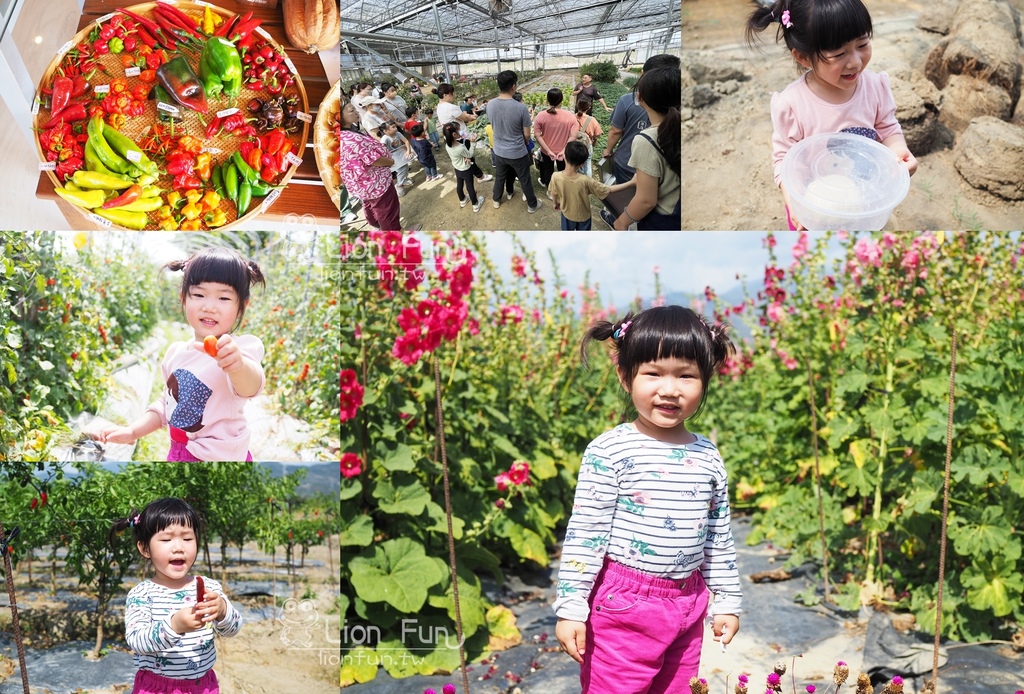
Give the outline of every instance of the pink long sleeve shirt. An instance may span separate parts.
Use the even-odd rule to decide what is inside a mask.
[[[771,115],[774,129],[772,138],[774,179],[777,187],[781,180],[781,164],[789,149],[804,138],[821,133],[854,132],[882,141],[893,135],[902,133],[901,127],[895,116],[896,105],[891,90],[888,75],[865,70],[861,74],[852,97],[843,104],[832,104],[815,95],[808,86],[805,74],[790,84],[781,92],[773,93],[771,99]]]

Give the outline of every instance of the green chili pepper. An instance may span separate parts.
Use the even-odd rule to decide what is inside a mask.
[[[163,206],[164,202],[160,196],[153,197],[142,197],[131,203],[120,206],[117,209],[130,212],[149,212],[154,211]]]
[[[102,190],[72,190],[57,187],[54,191],[65,200],[77,206],[88,209],[99,208],[104,204],[105,198],[105,192]]]
[[[154,175],[159,172],[159,167],[137,146],[135,142],[109,125],[104,123],[102,133],[107,142],[116,153],[128,161],[133,162],[137,168],[148,174]],[[128,155],[134,152],[133,156]]]
[[[251,201],[252,193],[250,184],[244,180],[239,185],[237,209],[238,215],[240,218],[247,211]]]
[[[225,191],[223,174],[222,169],[222,165],[218,163],[213,168],[211,173],[214,189],[221,198],[225,198]]]
[[[259,175],[245,160],[239,151],[236,150],[232,155],[232,159],[237,168],[239,175],[241,176],[251,185],[259,180]]]
[[[237,168],[233,162],[229,162],[223,171],[224,187],[228,197],[237,207],[239,190]]]
[[[140,230],[145,228],[148,223],[148,218],[146,213],[141,211],[126,211],[123,209],[109,209],[105,210],[101,208],[93,210],[96,214],[111,221],[117,225],[131,229]]]
[[[92,139],[88,139],[85,144],[84,149],[84,159],[86,170],[112,175],[117,175],[112,171],[105,167],[99,159]]]
[[[89,120],[87,128],[88,141],[92,143],[95,152],[100,162],[111,171],[122,174],[128,173],[134,167],[131,163],[117,155],[111,148],[104,136],[104,125],[102,116],[96,115]]]
[[[262,179],[250,184],[253,196],[258,197],[264,197],[269,194],[273,190],[278,189],[278,187],[265,182]]]

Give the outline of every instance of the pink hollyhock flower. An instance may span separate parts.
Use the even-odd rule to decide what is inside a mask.
[[[398,326],[405,332],[414,331],[418,332],[421,327],[421,323],[420,316],[417,311],[409,307],[405,307],[401,311],[397,319]]]
[[[764,247],[771,249],[775,247],[777,242],[773,234],[768,233],[762,242]]]
[[[495,507],[502,510],[506,508],[506,501],[503,499],[497,499],[494,503]]]
[[[881,264],[882,249],[879,244],[869,237],[865,236],[858,239],[854,246],[854,253],[858,261],[864,266],[872,266],[879,267]]]
[[[351,478],[359,475],[362,471],[362,460],[356,453],[347,452],[341,455],[340,466],[340,471],[342,476],[346,478]]]
[[[522,308],[516,305],[501,305],[500,312],[499,323],[503,325],[510,319],[515,325],[522,321],[524,314]]]
[[[783,318],[785,314],[782,305],[779,303],[772,303],[767,308],[767,317],[773,322],[777,322]]]
[[[357,375],[355,371],[351,369],[345,369],[340,372],[341,402],[341,410],[340,420],[343,422],[354,418],[358,409],[363,404],[364,388],[357,380]]]
[[[796,359],[789,357],[783,362],[787,369],[794,370],[798,367],[798,363]]]
[[[905,253],[900,263],[901,267],[913,273],[919,265],[922,259],[921,254],[918,250],[911,249]]]
[[[423,350],[420,343],[420,336],[418,330],[410,330],[396,338],[392,351],[392,355],[406,365],[411,366],[417,362],[423,354]]]
[[[562,289],[559,293],[560,297],[564,299],[568,297],[568,290],[564,289]]]
[[[805,231],[801,233],[797,241],[792,250],[794,259],[798,260],[807,253],[808,245],[808,237]]]
[[[474,336],[480,333],[479,322],[475,319],[469,319],[469,326],[468,331],[470,335]]]
[[[471,288],[473,279],[473,273],[472,266],[469,262],[465,262],[457,266],[453,270],[449,286],[452,296],[457,299],[460,299],[468,294]]]
[[[517,485],[529,483],[529,462],[522,460],[517,460],[511,465],[508,474],[508,476],[511,482]]]
[[[897,240],[896,235],[891,232],[885,231],[882,236],[882,245],[886,248],[893,248]]]
[[[513,274],[519,277],[526,277],[526,268],[525,259],[515,254],[512,258],[512,270]]]
[[[510,485],[515,484],[507,473],[501,473],[494,477],[495,484],[498,490],[503,492],[507,490]]]

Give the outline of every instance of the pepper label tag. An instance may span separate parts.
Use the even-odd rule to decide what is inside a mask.
[[[272,38],[270,34],[261,26],[255,28],[256,33],[258,33],[268,40]]]
[[[212,7],[214,6],[210,3],[203,0],[193,0],[194,4],[204,7]]]
[[[214,147],[203,147],[201,151],[206,152],[212,154],[219,154],[223,152],[220,148]]]
[[[55,171],[57,167],[57,161],[49,161],[47,162],[40,162],[39,167],[39,171]]]
[[[33,103],[31,111],[31,114],[34,116],[38,114],[40,109],[40,103],[37,98]]]
[[[295,166],[300,166],[303,160],[293,153],[289,152],[285,157],[285,160],[289,162]]]
[[[69,41],[58,49],[58,57],[62,57],[65,54],[71,49],[74,44],[74,41]]]
[[[96,20],[96,23],[98,26],[107,21],[113,18],[117,13],[109,13],[104,15]]]
[[[311,115],[305,112],[300,111],[296,113],[297,119],[303,122],[312,123],[313,119]]]
[[[87,218],[103,227],[108,229],[112,227],[112,222],[109,220],[93,213],[87,213],[86,216]]]
[[[98,85],[94,87],[93,91],[96,93],[109,93],[110,89],[110,84],[101,84],[103,85]]]
[[[126,77],[139,76],[141,73],[141,69],[135,65],[134,67],[125,68],[124,73]]]
[[[217,112],[216,115],[219,118],[225,118],[239,112],[239,109],[236,107],[231,107]]]
[[[177,106],[160,101],[157,101],[157,109],[164,111],[168,113],[173,116],[176,116],[180,114],[180,111]]]
[[[141,161],[141,153],[133,150],[126,151],[126,159],[134,163],[137,163]]]
[[[263,203],[261,205],[261,213],[263,213],[279,198],[281,193],[280,189],[275,189],[270,192],[264,199]]]
[[[284,62],[288,68],[293,74],[297,74],[297,69],[291,58],[285,57]]]

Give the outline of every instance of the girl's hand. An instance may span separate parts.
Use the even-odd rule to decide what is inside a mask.
[[[131,444],[135,442],[137,438],[131,428],[118,426],[107,426],[100,430],[87,432],[88,436],[102,443],[127,444]]]
[[[171,628],[178,634],[184,634],[200,630],[205,627],[206,622],[202,618],[197,609],[198,605],[186,605],[174,613],[171,618]]]
[[[214,358],[220,368],[227,373],[234,373],[243,368],[243,356],[237,344],[232,338],[230,334],[224,334],[217,341],[217,354]],[[193,342],[193,348],[206,354],[203,342]]]
[[[918,167],[918,162],[911,152],[907,149],[903,147],[902,151],[896,150],[896,153],[902,163],[907,166],[910,175],[913,176]]]
[[[567,620],[559,618],[556,625],[555,634],[564,651],[578,663],[583,664],[583,656],[586,651],[586,624],[582,622]]]
[[[720,641],[723,647],[731,642],[739,629],[739,620],[738,616],[729,614],[719,614],[712,617],[712,626],[714,635],[713,640]]]
[[[204,593],[204,600],[196,604],[196,614],[204,624],[212,621],[221,622],[226,616],[227,602],[220,594],[207,590]]]
[[[802,226],[801,224],[794,215],[788,194],[784,186],[780,184],[780,189],[784,198],[784,202],[790,221],[797,231],[807,231],[806,227]]]

